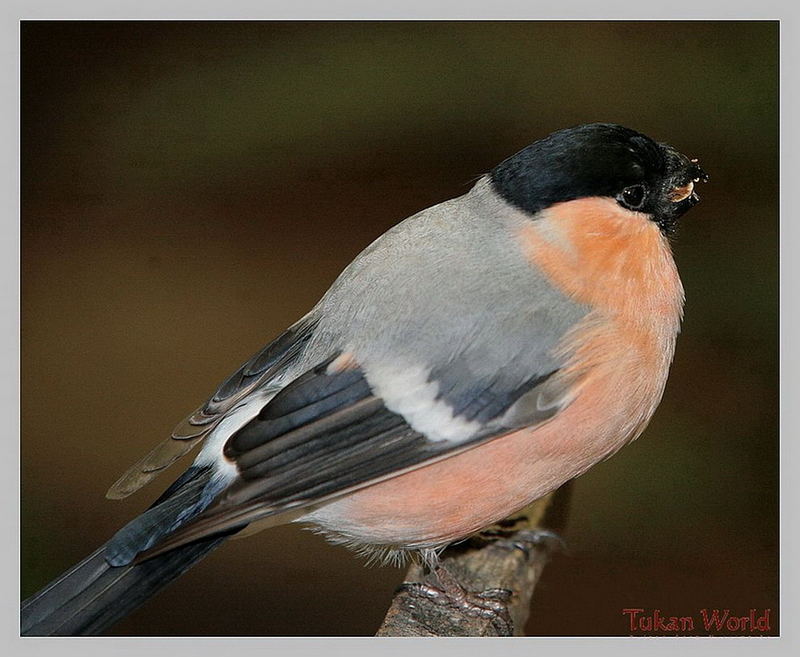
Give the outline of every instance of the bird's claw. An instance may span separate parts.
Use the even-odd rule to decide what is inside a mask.
[[[521,530],[515,533],[510,537],[497,539],[495,545],[513,550],[517,549],[523,552],[527,559],[531,549],[539,547],[544,548],[547,552],[566,551],[567,547],[565,541],[557,534],[549,530],[537,529],[531,530]]]
[[[508,603],[513,594],[511,590],[499,588],[488,589],[481,592],[468,592],[460,585],[456,587],[450,586],[440,588],[427,583],[413,582],[404,582],[399,589],[414,597],[426,599],[438,605],[450,607],[470,616],[484,618],[491,622],[498,636],[513,636],[513,623],[508,608]]]

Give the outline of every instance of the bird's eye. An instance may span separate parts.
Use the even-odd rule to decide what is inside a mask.
[[[646,197],[647,190],[644,185],[638,184],[627,187],[618,195],[617,199],[620,204],[629,209],[634,210],[640,209]]]

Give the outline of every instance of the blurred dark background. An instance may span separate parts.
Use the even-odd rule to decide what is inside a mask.
[[[701,608],[772,609],[773,633],[777,630],[777,22],[299,23],[24,22],[22,26],[22,378],[22,596],[27,596],[98,546],[166,486],[179,469],[123,503],[104,500],[107,487],[213,390],[234,368],[312,306],[351,258],[387,228],[420,209],[466,192],[474,178],[530,142],[558,128],[593,121],[620,122],[700,158],[713,180],[700,191],[704,202],[687,216],[673,248],[687,292],[686,317],[664,401],[644,437],[577,481],[566,537],[571,552],[553,560],[536,592],[528,633],[547,635],[627,635],[626,607],[658,608],[670,615],[696,615]],[[403,570],[364,567],[357,557],[296,526],[230,543],[112,630],[117,635],[369,635],[376,631]]]

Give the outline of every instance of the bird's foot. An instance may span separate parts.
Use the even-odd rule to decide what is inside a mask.
[[[509,547],[509,549],[519,549],[528,557],[532,548],[544,548],[547,552],[566,551],[567,547],[565,542],[560,535],[552,531],[541,529],[534,529],[532,530],[523,530],[516,532],[513,536],[506,539],[502,539],[498,541],[499,545]]]
[[[466,591],[444,567],[440,566],[434,571],[440,586],[436,586],[427,582],[404,582],[399,588],[413,597],[428,600],[470,616],[484,618],[491,622],[498,636],[513,636],[513,623],[507,606],[513,593],[509,589],[493,588],[478,592]]]

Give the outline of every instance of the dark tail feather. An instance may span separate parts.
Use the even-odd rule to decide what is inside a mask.
[[[223,485],[213,480],[210,469],[193,466],[188,469],[148,510],[126,525],[102,547],[24,602],[21,609],[21,634],[34,636],[98,634],[133,610],[212,551],[238,529],[199,540],[135,564],[136,556],[207,507]]]
[[[134,565],[111,567],[105,559],[105,545],[33,596],[23,602],[21,610],[21,635],[26,636],[90,635],[98,634],[132,611],[212,551],[227,539],[228,535],[218,535],[189,544]]]

